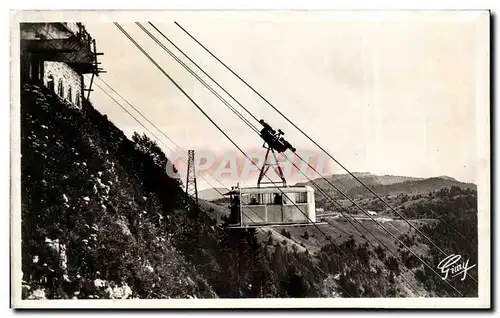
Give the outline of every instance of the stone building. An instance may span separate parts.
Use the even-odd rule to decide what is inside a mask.
[[[95,41],[86,30],[82,23],[20,23],[21,39],[21,83],[32,81],[40,82],[50,89],[55,91],[59,97],[74,106],[80,108],[86,91],[90,91],[94,76],[102,72],[98,65],[97,56],[103,53],[96,53]],[[89,87],[85,88],[83,74],[91,74],[91,79]]]

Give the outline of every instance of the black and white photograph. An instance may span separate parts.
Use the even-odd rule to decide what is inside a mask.
[[[11,14],[11,149],[11,300],[13,308],[449,308],[489,308],[491,291],[490,158],[490,11],[125,11],[16,11]]]

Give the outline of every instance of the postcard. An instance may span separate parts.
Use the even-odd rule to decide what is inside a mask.
[[[11,17],[11,306],[17,308],[433,308],[491,308],[490,78],[490,12],[481,11],[110,11],[15,11]]]

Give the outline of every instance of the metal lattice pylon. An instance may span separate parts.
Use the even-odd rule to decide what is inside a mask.
[[[191,197],[195,199],[196,204],[198,204],[197,183],[196,178],[196,174],[194,160],[195,157],[194,150],[188,150],[188,164],[187,171],[186,190],[186,194]]]

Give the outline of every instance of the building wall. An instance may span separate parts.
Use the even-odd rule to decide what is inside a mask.
[[[92,38],[81,23],[61,23],[21,23],[20,27],[21,35],[21,74],[22,82],[33,81],[41,81],[63,99],[77,107],[80,108],[83,102],[84,90],[83,74],[95,72],[94,67],[95,58],[91,49]],[[68,64],[69,61],[75,64]]]
[[[43,82],[45,86],[52,87],[59,96],[79,108],[82,106],[83,87],[83,80],[82,75],[73,70],[70,66],[63,62],[45,61],[43,63]],[[59,84],[62,83],[62,92],[61,92]],[[51,85],[50,81],[51,76],[53,80]],[[71,97],[69,93],[71,88]]]
[[[21,35],[21,39],[30,40],[38,40],[42,38],[49,39],[66,39],[73,35],[72,31],[71,31],[61,23],[21,23],[20,27]]]

